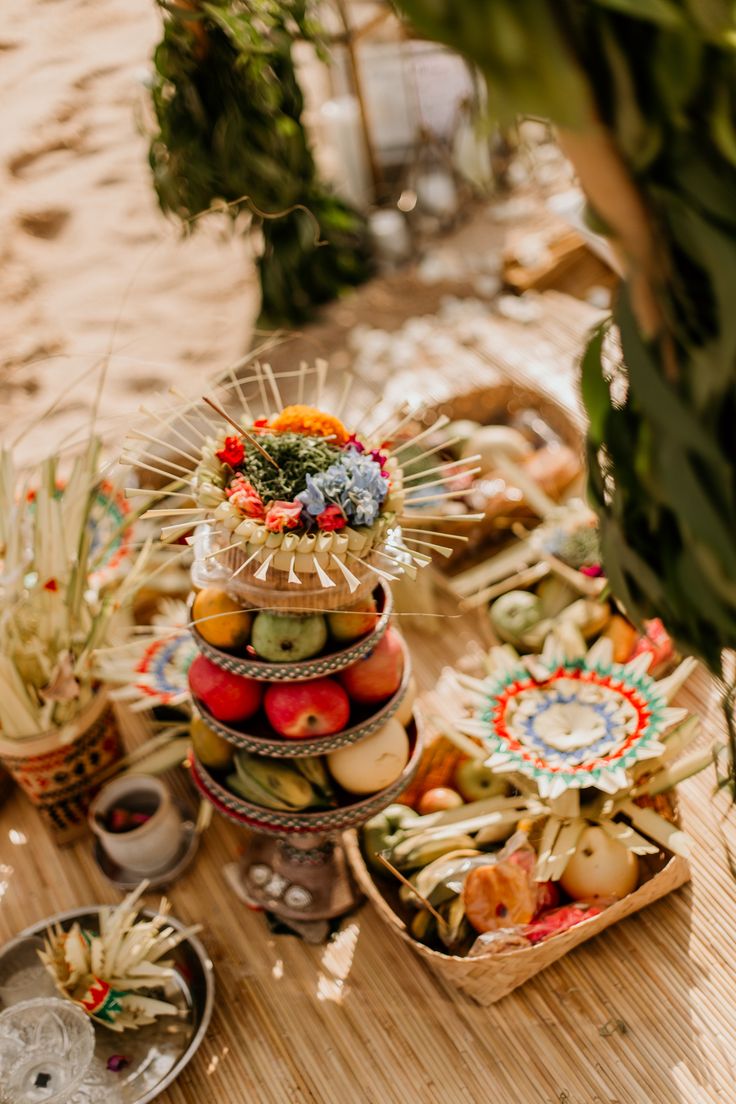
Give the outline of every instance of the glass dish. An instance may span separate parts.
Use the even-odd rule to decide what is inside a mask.
[[[2,1060],[3,1090],[14,1104],[67,1104],[83,1080],[92,1060],[95,1047],[95,1034],[88,1015],[70,1001],[42,997],[13,1005],[0,1015],[0,1056]]]
[[[38,956],[38,952],[43,949],[44,943],[41,937],[24,937],[13,941],[0,951],[0,1007],[6,1008],[37,997],[56,995],[54,983]]]

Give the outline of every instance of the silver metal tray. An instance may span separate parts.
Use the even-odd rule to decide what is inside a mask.
[[[201,1044],[211,1017],[214,999],[214,974],[212,962],[198,939],[190,935],[169,955],[176,967],[175,976],[166,985],[165,998],[179,1008],[179,1017],[163,1016],[155,1023],[135,1031],[115,1032],[95,1023],[96,1045],[93,1067],[99,1079],[104,1082],[105,1092],[99,1095],[99,1090],[90,1098],[103,1100],[108,1104],[144,1104],[153,1100],[171,1084],[189,1062]],[[81,926],[94,930],[98,923],[98,907],[93,906],[60,913],[29,926],[20,934],[43,936],[48,927],[57,923],[68,929],[76,919]],[[107,1059],[113,1055],[124,1055],[129,1062],[119,1073],[106,1072]],[[167,916],[167,924],[178,929],[186,927],[180,921]],[[152,917],[156,914],[153,910],[143,909],[141,914]]]

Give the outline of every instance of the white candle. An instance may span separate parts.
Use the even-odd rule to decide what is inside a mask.
[[[428,214],[434,215],[440,218],[450,218],[457,212],[458,202],[457,190],[454,181],[450,172],[437,168],[419,172],[416,178],[415,187],[419,208]]]
[[[372,200],[372,184],[359,106],[356,98],[352,96],[343,96],[324,102],[319,111],[320,132],[329,157],[329,175],[338,194],[346,201],[358,209],[365,209]]]
[[[405,217],[397,209],[385,209],[373,212],[369,218],[370,234],[378,259],[391,263],[401,263],[409,258],[412,250],[410,237]]]

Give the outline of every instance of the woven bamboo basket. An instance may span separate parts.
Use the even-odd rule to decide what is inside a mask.
[[[584,424],[581,418],[551,395],[531,384],[521,384],[509,381],[498,381],[489,385],[461,391],[429,408],[424,420],[430,423],[444,414],[453,421],[468,419],[486,425],[510,422],[514,415],[527,409],[535,412],[574,454],[579,463],[578,472],[574,479],[548,491],[552,499],[563,499],[571,488],[575,490],[584,466],[583,441]],[[454,521],[451,515],[439,523],[422,520],[422,510],[416,510],[416,520],[429,529],[463,536],[469,538],[456,546],[450,559],[436,562],[439,567],[449,567],[450,571],[463,567],[490,543],[504,542],[508,535],[508,525],[499,526],[497,509],[489,509],[482,519],[474,522]],[[536,517],[526,504],[506,502],[501,511],[505,518],[516,517],[522,523]],[[430,502],[425,512],[431,515],[437,513],[437,507]]]
[[[447,986],[460,990],[477,1003],[484,1006],[494,1004],[566,954],[620,920],[644,908],[690,880],[690,867],[685,859],[666,851],[640,861],[645,878],[636,890],[601,913],[537,945],[501,953],[491,953],[473,958],[449,955],[429,948],[412,937],[401,914],[403,910],[390,883],[379,884],[373,877],[363,858],[357,834],[354,830],[346,835],[345,843],[346,851],[358,884],[382,918],[442,980]]]

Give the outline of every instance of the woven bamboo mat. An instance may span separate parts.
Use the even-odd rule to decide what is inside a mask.
[[[270,936],[263,918],[240,904],[225,885],[220,870],[243,846],[240,831],[216,817],[205,836],[195,863],[170,894],[177,917],[204,924],[203,940],[215,963],[218,999],[211,1029],[198,1055],[161,1101],[166,1104],[317,1102],[323,1104],[371,1102],[453,1104],[697,1104],[701,1101],[734,1101],[736,1017],[733,919],[736,894],[726,867],[711,795],[712,777],[706,774],[681,786],[682,821],[695,841],[692,884],[604,932],[491,1008],[483,1009],[444,987],[367,906],[346,921],[332,944],[314,949],[289,936]],[[5,940],[34,920],[78,905],[119,900],[93,864],[89,840],[59,852],[24,799],[17,793],[0,811],[0,939]],[[465,620],[449,623],[443,635],[427,638],[408,632],[422,685],[430,688],[441,670],[475,635]],[[709,727],[718,725],[718,705],[705,675],[697,675],[679,699],[705,716]]]
[[[204,925],[203,940],[215,964],[218,992],[212,1026],[197,1056],[161,1100],[163,1104],[447,1104],[693,1104],[736,1101],[736,967],[733,935],[736,891],[726,867],[710,772],[681,786],[681,819],[695,841],[692,884],[610,929],[554,965],[495,1006],[483,1009],[444,987],[368,907],[348,918],[332,944],[312,948],[291,937],[269,935],[264,919],[238,902],[224,882],[221,868],[237,855],[245,837],[237,828],[215,817],[193,866],[170,893],[177,917]],[[64,852],[56,849],[23,797],[17,793],[0,809],[0,941],[29,924],[64,908],[120,899],[94,866],[89,839]],[[498,336],[495,367],[554,379],[558,392],[569,394],[569,374],[582,334],[594,315],[587,306],[555,293],[545,293],[543,320],[531,327],[492,317]],[[434,636],[406,628],[421,688],[432,689],[442,668],[460,657],[479,635],[477,621],[448,614]],[[718,699],[705,674],[697,674],[679,698],[703,717],[711,734],[720,727]],[[485,357],[478,357],[478,374],[494,375]]]

